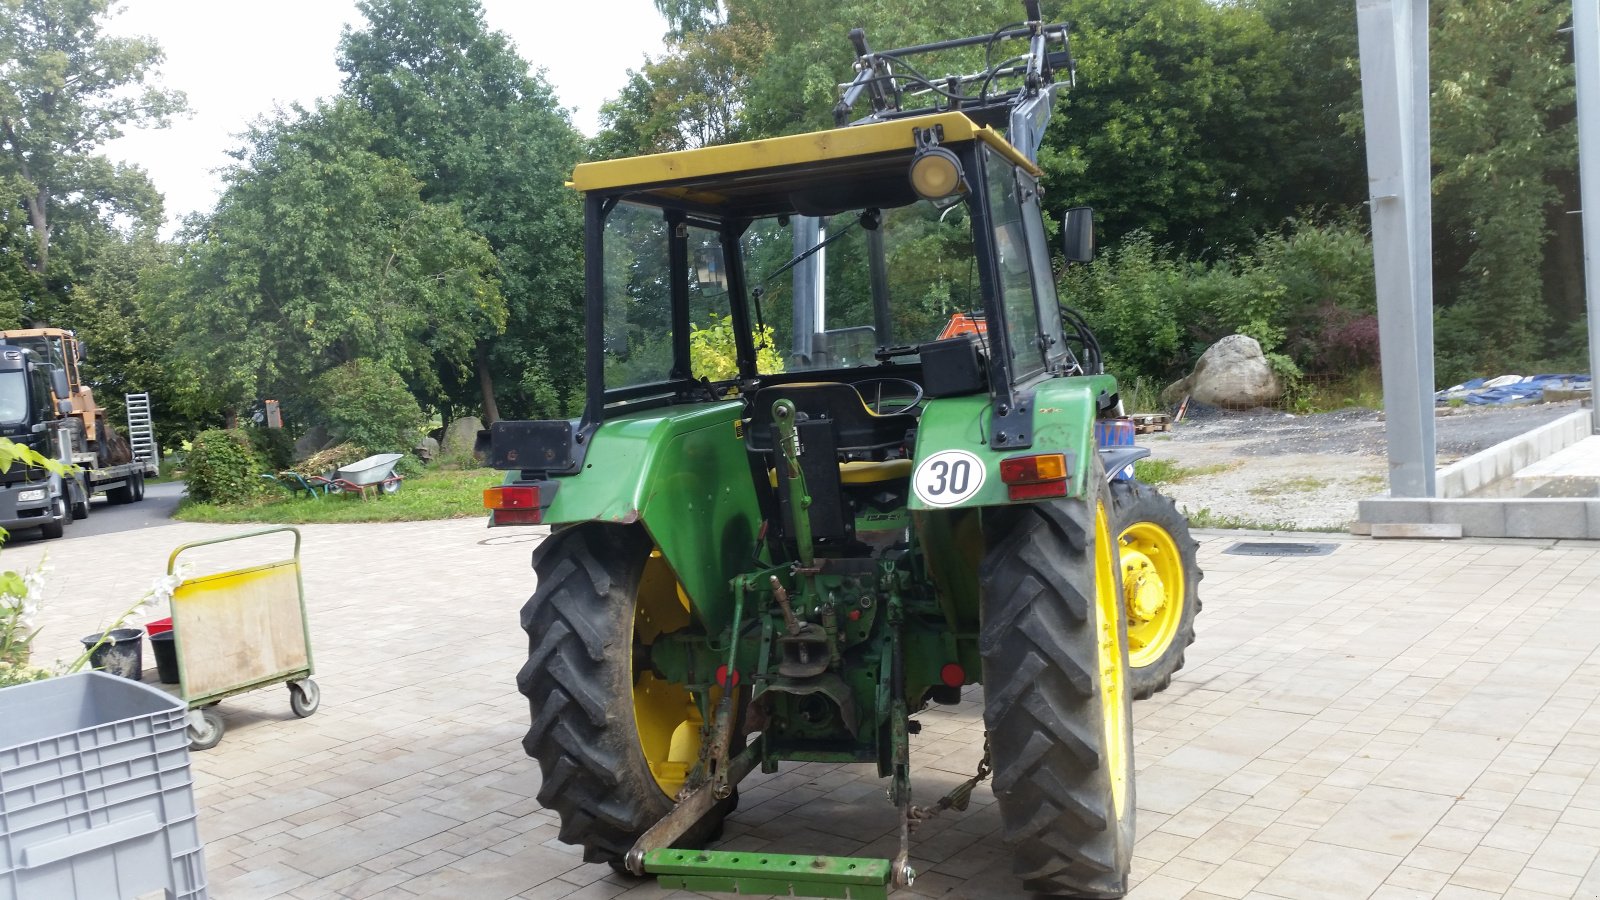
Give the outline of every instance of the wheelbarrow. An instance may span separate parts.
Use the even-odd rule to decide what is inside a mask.
[[[330,494],[357,493],[364,497],[369,488],[377,488],[382,494],[395,494],[400,488],[404,477],[394,473],[394,467],[404,455],[399,452],[374,455],[339,468],[324,479],[325,491]]]

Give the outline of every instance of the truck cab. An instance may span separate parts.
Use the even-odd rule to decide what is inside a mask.
[[[66,374],[22,346],[0,346],[0,436],[68,466],[73,464],[73,435],[65,409],[71,402],[53,399],[67,394]],[[60,537],[75,512],[87,512],[89,492],[80,474],[63,474],[32,466],[13,465],[0,475],[0,526],[10,531],[38,527],[46,538]]]

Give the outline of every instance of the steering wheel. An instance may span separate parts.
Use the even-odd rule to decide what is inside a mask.
[[[925,397],[922,386],[908,379],[892,377],[876,377],[856,381],[852,385],[873,414],[882,415],[908,412],[920,404]],[[885,404],[898,404],[886,409]]]

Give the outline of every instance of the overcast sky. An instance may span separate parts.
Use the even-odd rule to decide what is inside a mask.
[[[106,147],[108,156],[143,166],[165,197],[169,224],[187,213],[212,209],[220,184],[212,170],[231,162],[224,152],[239,143],[233,136],[276,104],[303,103],[337,92],[341,78],[335,62],[341,28],[364,22],[351,0],[130,0],[108,24],[108,32],[154,36],[167,54],[160,83],[187,93],[193,116],[175,121],[170,129],[136,131]],[[544,69],[563,106],[574,110],[574,122],[586,135],[595,133],[599,105],[621,90],[627,68],[638,68],[646,55],[660,54],[665,25],[651,0],[609,0],[585,2],[562,0],[481,0],[489,27],[508,34],[525,60]]]

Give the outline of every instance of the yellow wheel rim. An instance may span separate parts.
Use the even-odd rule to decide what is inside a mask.
[[[698,759],[701,747],[703,719],[692,692],[684,685],[661,679],[647,668],[636,674],[632,692],[634,719],[642,753],[658,786],[669,797],[675,797]],[[640,580],[634,618],[634,642],[649,647],[662,635],[676,631],[689,624],[689,603],[659,551],[653,550]]]
[[[1182,619],[1186,586],[1182,558],[1175,541],[1167,530],[1152,522],[1137,522],[1125,528],[1120,537],[1120,562],[1128,619],[1129,665],[1133,668],[1142,668],[1156,663],[1172,645]]]
[[[1104,502],[1096,504],[1095,535],[1095,563],[1096,615],[1100,690],[1104,731],[1105,760],[1109,770],[1115,811],[1120,819],[1126,803],[1128,764],[1127,720],[1124,700],[1126,665],[1119,629],[1119,601],[1117,589],[1117,558]]]

